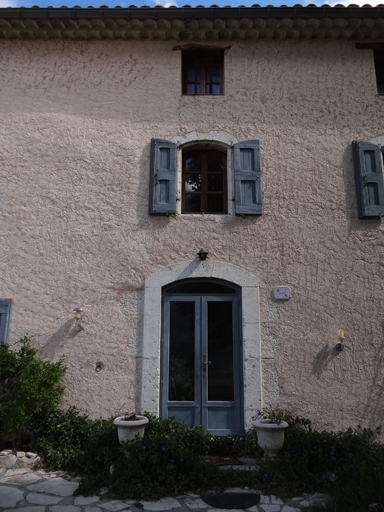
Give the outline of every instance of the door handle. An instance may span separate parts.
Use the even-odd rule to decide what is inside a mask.
[[[204,354],[203,363],[203,364],[208,365],[206,364],[210,365],[211,363],[212,362],[208,360],[207,362],[206,357]]]

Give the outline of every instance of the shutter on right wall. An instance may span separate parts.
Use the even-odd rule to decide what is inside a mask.
[[[383,170],[383,164],[381,148],[374,144],[363,141],[352,141],[354,162],[359,218],[384,216],[384,193]]]
[[[8,337],[9,323],[11,306],[12,300],[10,299],[0,299],[0,342],[7,343]]]
[[[261,174],[259,140],[249,140],[238,143],[234,145],[234,175],[235,197],[235,213],[243,215],[254,214],[262,214]]]

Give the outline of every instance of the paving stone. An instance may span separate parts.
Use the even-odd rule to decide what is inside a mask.
[[[0,458],[0,464],[2,467],[9,468],[9,469],[15,467],[17,460],[16,456],[12,453]]]
[[[35,484],[30,485],[26,488],[31,491],[44,492],[64,497],[73,495],[74,491],[78,488],[79,483],[74,481],[68,481],[62,478],[57,477]]]
[[[16,507],[17,502],[18,502],[23,499],[23,494],[19,489],[0,485],[0,502],[2,507]]]
[[[79,506],[87,505],[95,503],[101,500],[100,499],[98,496],[94,496],[88,497],[79,496],[74,499],[74,505]]]
[[[304,497],[295,497],[290,500],[292,501],[299,501],[304,499]]]
[[[10,469],[6,470],[6,472],[5,476],[11,476],[24,474],[32,472],[31,471],[31,470],[27,468],[17,468],[15,469]]]
[[[281,509],[281,512],[300,512],[300,510],[296,508],[286,505]]]
[[[113,512],[122,511],[122,510],[127,508],[127,504],[117,500],[112,500],[112,501],[104,503],[99,503],[98,506],[109,511]]]
[[[310,502],[306,499],[304,499],[304,500],[300,502],[300,505],[303,507],[308,508],[310,506]]]
[[[45,512],[45,507],[43,506],[29,506],[25,507],[19,508],[16,510],[22,510],[22,512]],[[15,512],[15,509],[8,509],[3,512]]]
[[[210,509],[206,512],[242,512],[242,510],[240,509],[220,509],[214,508],[216,509]]]
[[[199,498],[195,498],[185,497],[186,498],[182,498],[187,507],[192,510],[204,509],[208,506],[207,505],[203,500]]]
[[[269,496],[262,494],[261,493],[260,498],[259,504],[269,504],[270,502]]]
[[[84,512],[104,512],[98,507],[89,507],[87,508],[86,508]]]
[[[26,495],[26,500],[30,503],[40,505],[55,505],[61,501],[62,501],[62,497],[53,496],[49,496],[44,494],[36,493],[30,493]]]
[[[35,459],[37,456],[38,455],[32,452],[26,452],[25,455],[28,458]]]
[[[326,494],[322,493],[314,493],[313,495],[309,496],[308,500],[312,506],[313,504],[319,503],[320,505],[324,505],[328,504],[331,500],[330,496]]]
[[[18,474],[11,476],[5,476],[0,479],[1,483],[15,485],[27,485],[35,483],[41,480],[41,477],[40,477],[32,472],[30,473],[24,473],[17,475]]]
[[[81,512],[81,508],[73,505],[54,505],[56,506],[52,506],[48,509],[52,512]]]
[[[281,508],[281,506],[276,504],[263,504],[259,506],[265,512],[280,512]]]
[[[159,512],[171,510],[173,508],[178,508],[182,506],[180,504],[176,499],[172,498],[163,498],[156,502],[146,501],[141,501],[142,504],[145,510],[149,510],[153,512]]]
[[[278,504],[282,505],[284,504],[283,500],[280,499],[273,495],[270,496],[271,504]]]

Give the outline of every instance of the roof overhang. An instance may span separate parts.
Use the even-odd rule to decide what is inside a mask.
[[[263,7],[256,5],[251,7],[188,7],[145,7],[111,8],[105,7],[95,8],[67,7],[55,8],[0,8],[0,39],[57,39],[80,40],[104,39],[111,40],[166,40],[195,42],[229,40],[287,39],[294,40],[326,39],[331,40],[339,39],[363,42],[384,42],[384,4],[376,7],[366,6],[325,6]]]

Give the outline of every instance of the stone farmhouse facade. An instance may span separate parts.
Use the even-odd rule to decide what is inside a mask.
[[[67,367],[64,406],[74,405],[94,417],[115,415],[129,409],[163,416],[174,415],[191,425],[200,424],[216,435],[250,428],[252,416],[262,407],[278,405],[329,429],[380,425],[384,411],[384,303],[383,299],[384,223],[383,160],[384,134],[384,7],[309,7],[166,8],[0,8],[0,169],[1,179],[0,338],[12,345],[28,332],[43,359],[56,360],[64,356]]]

